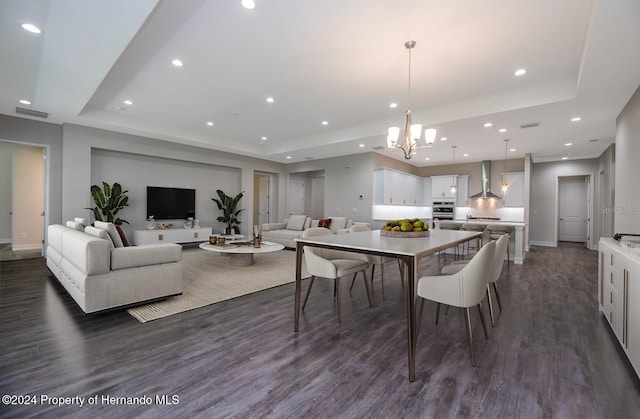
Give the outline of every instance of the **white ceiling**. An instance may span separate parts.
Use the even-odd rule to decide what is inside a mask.
[[[109,0],[0,0],[0,51],[3,63],[0,67],[0,114],[16,115],[16,105],[49,113],[49,122],[79,124],[238,153],[284,163],[368,152],[385,145],[388,125],[404,126],[404,112],[408,105],[408,53],[403,44],[411,39],[418,43],[412,53],[411,107],[414,121],[439,130],[435,146],[419,150],[409,163],[420,166],[452,163],[452,145],[457,145],[456,162],[505,158],[504,139],[510,139],[510,159],[530,152],[535,162],[599,156],[615,138],[615,119],[640,83],[640,2],[636,0],[451,0],[372,1],[368,0],[256,0],[255,10],[244,9],[238,0]],[[38,36],[22,30],[21,23],[34,23],[44,31]],[[401,152],[375,151],[404,160]],[[181,69],[170,64],[175,57],[185,62]],[[517,68],[527,68],[526,76],[514,77]],[[522,124],[539,122],[539,127],[520,129]],[[30,99],[32,105],[19,105],[19,99]],[[583,117],[580,122],[569,122],[574,115]],[[130,107],[122,103],[126,98],[134,102]],[[388,106],[394,101],[400,105],[394,110]]]

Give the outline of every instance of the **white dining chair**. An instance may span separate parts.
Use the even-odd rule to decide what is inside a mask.
[[[500,236],[504,235],[508,235],[510,238],[513,233],[515,227],[492,224],[487,226],[487,231],[488,229],[490,235],[490,239],[497,240]],[[508,243],[506,250],[508,264],[510,261],[510,247]]]
[[[379,256],[372,255],[368,255],[367,258],[372,267],[371,272],[371,283],[373,286],[373,281],[375,270],[375,266],[378,265],[380,266],[381,279],[381,283],[383,299],[384,301],[386,299],[384,287],[384,268],[385,264],[393,263],[397,263],[399,268],[401,277],[402,285],[404,290],[404,283],[403,272],[400,260],[396,258]],[[352,225],[350,228],[350,233],[365,231],[371,231],[371,228],[367,225],[361,224],[356,225]],[[350,290],[353,288],[355,281],[355,275],[352,280]]]
[[[440,303],[452,306],[464,308],[465,323],[471,364],[475,368],[475,362],[471,321],[469,307],[477,306],[485,336],[488,340],[487,330],[481,304],[487,288],[492,263],[495,253],[495,242],[492,241],[481,248],[467,264],[462,265],[461,269],[454,273],[435,276],[427,276],[419,278],[417,289],[417,294],[421,298],[416,331],[419,329],[425,300],[429,300],[438,303],[438,312]]]
[[[311,275],[310,282],[305,297],[302,308],[304,310],[312,287],[316,277],[326,278],[334,280],[334,297],[336,298],[337,306],[338,321],[341,322],[341,295],[340,278],[346,275],[354,274],[354,280],[358,272],[362,272],[368,300],[370,308],[372,306],[371,299],[366,272],[369,267],[369,262],[366,255],[359,254],[315,247],[304,246],[304,258],[308,271]],[[322,227],[309,228],[303,232],[303,238],[308,238],[333,234],[329,229]]]

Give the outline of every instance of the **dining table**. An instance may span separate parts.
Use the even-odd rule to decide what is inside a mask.
[[[416,289],[418,277],[418,264],[420,259],[474,239],[478,240],[478,249],[481,245],[482,233],[474,231],[437,230],[430,230],[429,236],[423,237],[392,237],[381,234],[380,230],[356,232],[341,234],[327,235],[296,239],[296,264],[294,333],[299,333],[299,320],[301,307],[302,269],[303,250],[305,246],[338,250],[373,255],[397,258],[403,262],[404,277],[408,279],[405,289],[408,356],[408,375],[411,382],[415,381],[415,355],[417,335],[416,324]]]

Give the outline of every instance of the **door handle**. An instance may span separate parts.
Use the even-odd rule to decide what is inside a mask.
[[[560,221],[564,221],[564,218],[560,218]]]

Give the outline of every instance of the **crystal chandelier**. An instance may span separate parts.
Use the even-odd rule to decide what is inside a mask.
[[[388,128],[387,147],[390,149],[399,149],[403,151],[405,159],[410,159],[416,148],[425,146],[429,147],[434,143],[436,134],[436,129],[425,129],[425,144],[420,144],[420,140],[422,132],[422,124],[412,124],[411,115],[411,109],[406,109],[406,120],[404,134],[403,138],[399,141],[400,133],[400,127],[392,127]],[[405,42],[405,48],[409,50],[409,66],[408,89],[408,108],[410,108],[411,78],[411,52],[417,43],[413,40]]]

